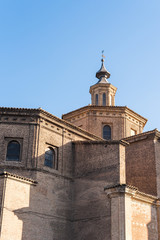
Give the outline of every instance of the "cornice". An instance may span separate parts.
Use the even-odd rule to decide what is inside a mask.
[[[154,130],[149,131],[135,135],[125,138],[123,140],[130,143],[137,141],[140,141],[148,138],[148,136],[153,136],[154,139],[155,137],[159,139],[160,137],[160,131],[159,133],[158,129],[154,129]]]
[[[133,199],[148,203],[156,205],[158,205],[160,204],[159,201],[160,199],[156,196],[151,195],[140,191],[136,187],[124,184],[116,184],[118,185],[108,186],[104,188],[104,189],[107,194],[108,197],[112,198],[117,197],[122,194],[130,196]]]
[[[85,145],[89,144],[93,144],[91,145],[97,144],[99,144],[103,145],[101,144],[108,146],[106,145],[120,144],[124,146],[130,145],[129,144],[129,143],[123,140],[103,140],[101,141],[74,141],[71,143],[76,144],[81,144],[79,145],[85,144],[83,145],[87,144]]]
[[[101,140],[103,139],[99,137],[72,124],[63,119],[61,119],[44,110],[40,108],[36,109],[18,108],[9,108],[1,107],[0,110],[0,116],[22,116],[34,118],[40,118],[55,124],[76,134],[85,138],[87,138],[91,140]],[[17,122],[18,124],[18,121]]]
[[[5,114],[14,113],[14,114],[16,113],[24,115],[25,113],[29,115],[30,114],[34,114],[39,112],[40,110],[40,108],[34,109],[36,108],[20,108],[6,107],[0,107],[0,114]]]
[[[110,88],[114,90],[116,93],[117,89],[117,88],[110,83],[97,83],[91,86],[90,87],[90,92],[89,90],[90,94],[95,88],[99,89],[100,88],[105,88],[103,87],[108,88]]]
[[[126,106],[102,106],[88,105],[70,112],[62,115],[62,119],[67,119],[75,116],[81,114],[88,112],[94,111],[109,112],[119,112],[127,114],[136,119],[139,121],[143,122],[144,126],[146,124],[147,120],[147,119],[135,112]]]
[[[53,120],[54,124],[55,124],[62,127],[63,128],[68,130],[69,131],[73,132],[73,133],[83,137],[85,138],[89,138],[91,140],[101,140],[103,139],[85,130],[83,130],[83,129],[76,126],[63,119],[61,119],[49,113],[44,110],[41,109],[40,112],[41,113],[40,116],[41,117],[46,120],[50,120],[49,121],[52,119],[51,123]],[[48,119],[44,118],[46,117],[50,118]]]
[[[17,174],[10,173],[6,171],[4,171],[0,173],[0,177],[10,178],[13,179],[23,182],[28,183],[33,185],[37,185],[38,182],[32,179],[17,175]]]
[[[125,113],[126,113],[132,117],[133,117],[142,122],[143,122],[144,125],[144,127],[147,122],[149,120],[145,118],[139,114],[135,112],[126,106],[125,109]]]

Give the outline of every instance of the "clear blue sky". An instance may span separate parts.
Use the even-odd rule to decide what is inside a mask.
[[[148,122],[145,128],[146,131],[156,128],[160,129],[160,112],[159,107],[160,79],[160,0],[80,0],[0,0],[0,79],[1,83],[0,92],[0,106],[11,107],[19,107],[36,108],[40,107],[59,117],[63,114],[90,103],[89,87],[96,83],[95,73],[100,67],[101,52],[104,48],[106,58],[105,65],[108,70],[111,74],[110,82],[118,88],[116,96],[116,105],[127,106],[148,119]]]

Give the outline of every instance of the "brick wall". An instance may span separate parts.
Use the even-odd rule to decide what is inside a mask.
[[[111,239],[111,215],[110,202],[106,195],[103,187],[113,185],[125,180],[126,179],[120,179],[119,175],[121,171],[125,171],[123,162],[125,161],[125,156],[124,152],[125,147],[118,142],[109,144],[101,142],[98,143],[94,142],[90,142],[82,143],[78,142],[74,144],[74,183],[73,188],[74,192],[73,199],[73,217],[74,235],[74,239],[78,240],[85,239],[99,239],[97,240]]]
[[[150,135],[145,135],[147,136],[137,138],[137,140],[133,142],[133,139],[127,140],[130,144],[126,147],[126,174],[127,184],[133,186],[138,187],[139,190],[148,194],[154,195],[156,196],[157,195],[156,174],[155,153],[154,146],[154,136]]]

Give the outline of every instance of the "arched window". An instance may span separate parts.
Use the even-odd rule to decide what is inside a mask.
[[[111,140],[111,127],[109,125],[105,125],[103,128],[103,138],[106,140]]]
[[[19,142],[18,142],[14,140],[12,141],[11,141],[8,143],[7,150],[6,160],[9,161],[20,161],[20,146]]]
[[[98,94],[96,94],[95,97],[95,104],[98,105]]]
[[[107,94],[103,93],[103,106],[106,106],[106,95]]]
[[[51,148],[47,148],[45,152],[45,157],[44,166],[46,166],[52,168],[54,167],[55,163],[55,153],[53,149]]]

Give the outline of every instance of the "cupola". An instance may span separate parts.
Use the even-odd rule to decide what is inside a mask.
[[[108,82],[107,79],[110,78],[110,74],[107,70],[104,65],[104,59],[102,56],[101,62],[102,62],[100,70],[96,73],[96,77],[99,79],[98,83],[104,83]]]
[[[104,64],[104,59],[105,57],[102,53],[102,57],[101,62],[102,62],[100,70],[96,73],[96,78],[98,78],[98,82],[90,87],[90,91],[91,97],[92,105],[101,106],[115,106],[115,96],[117,88],[112,85],[108,80],[110,78],[110,74],[107,70]]]

